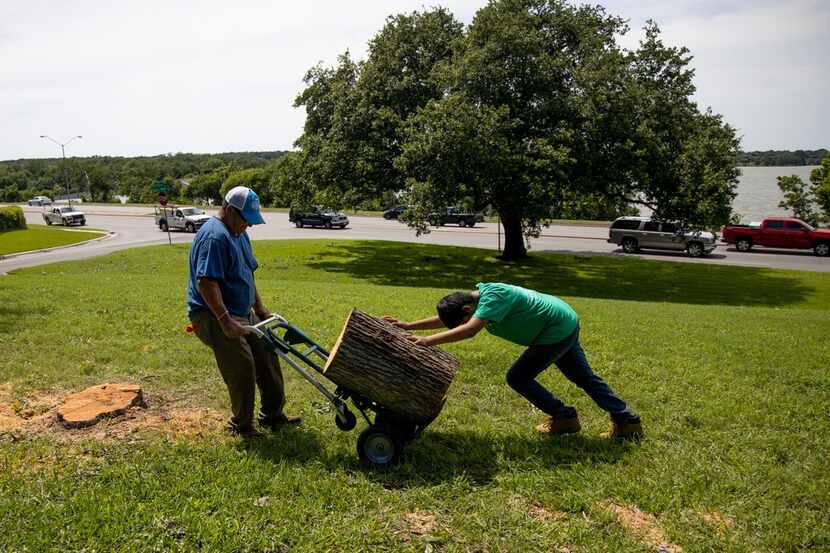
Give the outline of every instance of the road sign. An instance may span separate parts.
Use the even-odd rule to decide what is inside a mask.
[[[161,194],[168,194],[172,191],[169,185],[163,181],[157,179],[154,183],[152,188],[154,192]]]

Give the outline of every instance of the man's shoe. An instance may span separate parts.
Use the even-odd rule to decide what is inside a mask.
[[[272,417],[264,417],[259,419],[259,424],[263,427],[267,428],[270,430],[274,431],[287,426],[292,426],[300,424],[302,421],[302,417],[298,416],[288,416],[284,414]]]
[[[558,416],[549,416],[540,424],[535,427],[538,432],[554,435],[576,433],[581,430],[581,426],[575,410],[572,409]]]
[[[644,437],[644,433],[639,416],[635,415],[628,415],[615,418],[612,414],[611,419],[611,427],[610,431],[602,434],[602,438],[622,440],[638,440]]]
[[[252,440],[261,439],[265,437],[263,433],[251,427],[246,428],[242,428],[228,427],[228,430],[231,435],[247,440]]]

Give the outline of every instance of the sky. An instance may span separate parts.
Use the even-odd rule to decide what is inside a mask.
[[[387,16],[441,4],[467,25],[485,1],[319,1],[291,2],[188,0],[142,0],[57,2],[36,0],[0,0],[0,160],[60,156],[60,147],[38,136],[46,134],[61,142],[82,134],[66,148],[68,156],[118,155],[122,156],[292,149],[305,121],[304,110],[292,107],[306,71],[318,63],[331,65],[347,48],[355,59],[365,58],[367,43],[382,27]],[[702,108],[710,107],[740,132],[743,150],[830,148],[830,32],[830,0],[607,0],[601,3],[609,12],[629,20],[631,31],[619,40],[624,47],[636,48],[646,19],[656,20],[667,44],[688,47],[694,57],[696,100]]]

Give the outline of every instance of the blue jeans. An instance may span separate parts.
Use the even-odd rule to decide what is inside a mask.
[[[565,377],[585,391],[599,407],[609,413],[616,419],[623,420],[638,416],[614,392],[606,382],[591,369],[579,341],[579,326],[571,335],[563,340],[554,344],[530,346],[509,369],[506,376],[508,385],[542,411],[551,416],[560,416],[574,411],[535,380],[537,376],[554,362]]]

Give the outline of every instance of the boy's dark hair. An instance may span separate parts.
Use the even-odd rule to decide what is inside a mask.
[[[443,298],[438,302],[437,307],[438,316],[446,328],[454,328],[460,325],[467,314],[463,311],[463,307],[467,305],[473,305],[475,301],[472,293],[459,291],[448,295]]]

